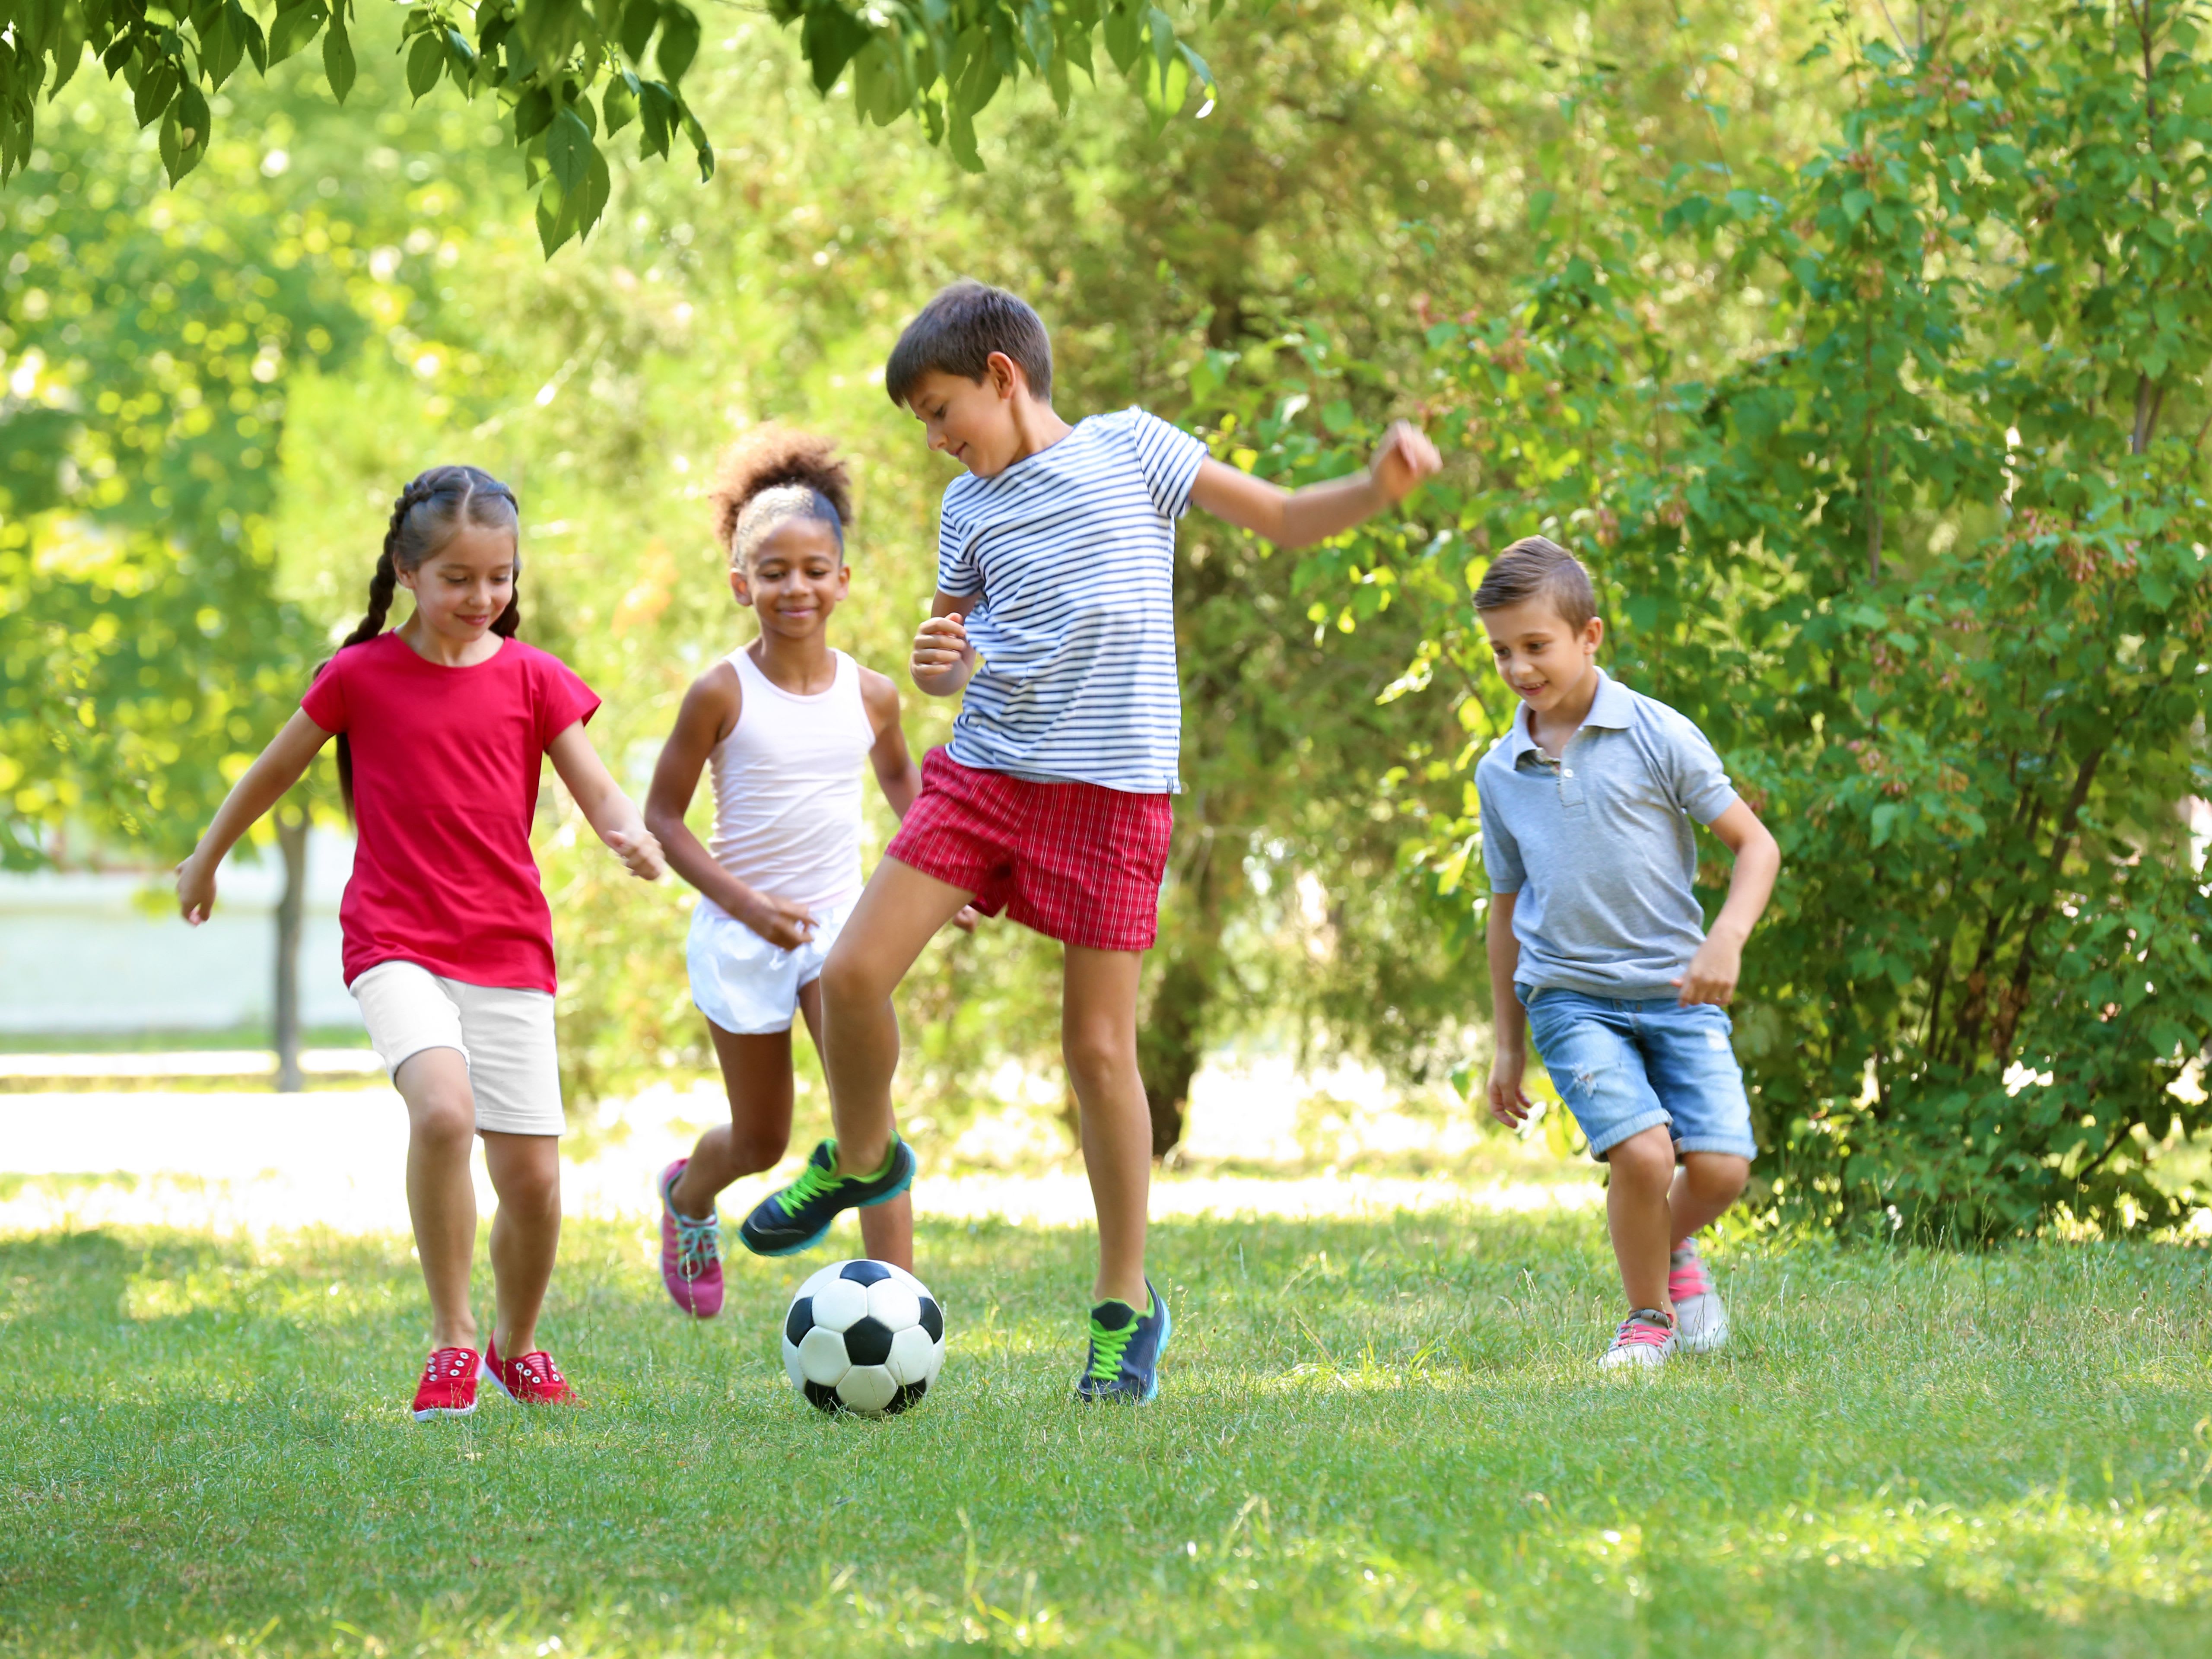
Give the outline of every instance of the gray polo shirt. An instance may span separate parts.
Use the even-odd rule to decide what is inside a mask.
[[[1521,952],[1516,981],[1532,988],[1557,988],[1611,999],[1675,995],[1674,985],[1705,937],[1703,913],[1692,890],[1697,854],[1690,818],[1710,824],[1738,799],[1713,749],[1691,720],[1662,703],[1634,692],[1602,673],[1589,714],[1556,762],[1529,735],[1526,706],[1475,769],[1486,866],[1493,893],[1518,895],[1513,922]]]

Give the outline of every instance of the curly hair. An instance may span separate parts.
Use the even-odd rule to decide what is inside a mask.
[[[769,531],[794,516],[811,518],[830,524],[842,551],[844,528],[853,521],[850,474],[829,439],[773,424],[763,424],[729,447],[720,458],[710,492],[716,541],[727,551],[733,568],[742,564]]]

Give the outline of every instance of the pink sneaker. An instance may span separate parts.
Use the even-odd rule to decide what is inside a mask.
[[[1602,1369],[1637,1368],[1656,1370],[1661,1368],[1676,1347],[1675,1320],[1672,1315],[1656,1309],[1636,1309],[1621,1322],[1609,1347],[1599,1363]]]
[[[661,1200],[661,1268],[665,1288],[679,1310],[700,1319],[712,1318],[720,1311],[724,1298],[724,1278],[720,1255],[720,1224],[717,1212],[699,1221],[679,1215],[670,1194],[689,1163],[682,1158],[664,1169],[658,1183]]]
[[[1714,1352],[1725,1345],[1730,1330],[1725,1306],[1717,1292],[1693,1238],[1678,1243],[1671,1252],[1668,1295],[1676,1314],[1679,1346],[1689,1352]]]

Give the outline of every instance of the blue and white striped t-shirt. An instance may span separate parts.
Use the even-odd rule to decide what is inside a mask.
[[[981,658],[953,728],[949,753],[961,764],[1042,781],[1082,781],[1129,793],[1161,793],[1178,791],[1180,706],[1172,597],[1175,521],[1183,512],[1207,447],[1201,441],[1139,408],[1083,419],[1062,440],[989,477],[965,475],[947,487],[940,517],[939,590],[948,596],[982,596],[966,617],[967,635]]]

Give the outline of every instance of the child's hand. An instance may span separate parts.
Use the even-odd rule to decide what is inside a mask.
[[[757,894],[739,921],[781,950],[793,950],[811,939],[817,926],[808,907],[802,903],[772,894]]]
[[[1534,1106],[1522,1087],[1526,1065],[1525,1054],[1509,1053],[1501,1049],[1494,1060],[1487,1086],[1487,1102],[1491,1114],[1497,1121],[1510,1127],[1520,1127]]]
[[[180,915],[187,923],[197,927],[210,918],[216,892],[216,873],[212,867],[204,867],[197,853],[177,865],[174,872]]]
[[[1441,470],[1441,457],[1434,444],[1413,424],[1401,421],[1393,423],[1376,451],[1370,465],[1370,481],[1393,503],[1402,500],[1424,480]]]
[[[607,835],[606,843],[622,860],[632,875],[645,880],[658,880],[665,874],[666,866],[663,851],[657,839],[648,831],[641,829],[635,831],[615,830]]]
[[[1680,988],[1677,1006],[1686,1006],[1703,1004],[1724,1006],[1732,1000],[1741,973],[1741,945],[1732,939],[1717,933],[1709,936],[1693,957],[1683,976],[1669,981]]]
[[[972,665],[975,653],[966,635],[963,617],[957,613],[925,621],[917,633],[910,662],[910,673],[920,687]]]
[[[974,934],[981,918],[981,914],[971,905],[965,905],[951,920],[951,924],[966,933]]]

